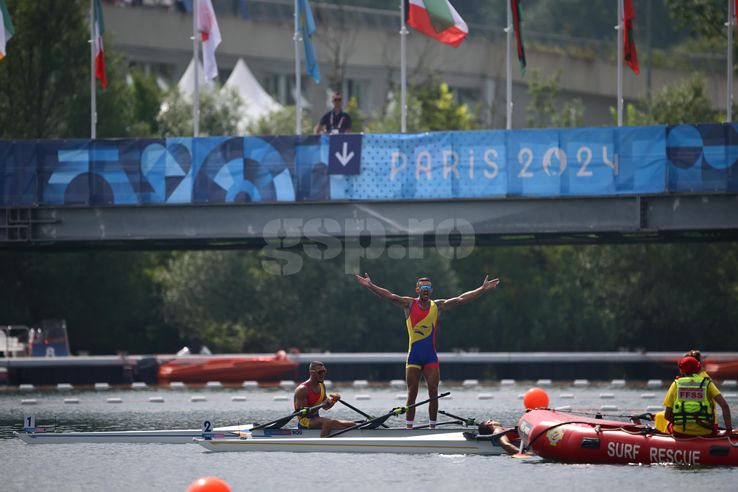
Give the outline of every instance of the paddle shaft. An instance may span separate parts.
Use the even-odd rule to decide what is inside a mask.
[[[391,416],[396,414],[396,409],[401,408],[403,411],[397,415],[405,413],[410,408],[414,408],[444,397],[450,395],[450,392],[446,392],[439,395],[405,407],[397,407],[388,413],[384,415],[339,431],[329,435],[328,437],[334,437],[350,431],[365,427],[374,422],[381,420],[383,422]]]
[[[449,417],[462,421],[465,425],[470,426],[478,425],[475,419],[469,419],[458,416],[442,410],[438,412]]]
[[[264,424],[261,424],[252,428],[251,431],[263,429],[282,421],[286,423],[293,418],[301,413],[305,409],[300,409],[287,416],[280,418]],[[324,406],[325,402],[323,402],[315,406],[308,408],[307,414],[313,411],[317,410]]]
[[[349,408],[360,414],[368,419],[372,419],[373,417],[369,415],[352,405],[346,402],[341,399],[338,400],[338,401]],[[388,428],[388,426],[384,424],[382,424],[383,427]]]

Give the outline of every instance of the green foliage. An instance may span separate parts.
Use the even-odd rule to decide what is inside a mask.
[[[282,276],[269,274],[264,269],[264,262],[273,260],[260,252],[190,252],[175,256],[168,269],[159,275],[167,319],[178,328],[184,338],[200,337],[206,345],[220,351],[236,351],[259,352],[291,347],[328,349],[339,351],[403,350],[407,340],[402,311],[382,301],[360,287],[352,274],[345,274],[344,257],[322,261],[302,256],[302,267],[296,275]],[[448,266],[448,260],[434,253],[426,252],[426,259],[408,261],[364,260],[361,266],[371,273],[377,282],[404,294],[413,295],[415,278],[428,275],[433,277],[440,295],[450,296],[457,293],[455,278]]]
[[[81,137],[85,134],[70,125],[71,121],[79,120],[79,114],[89,114],[89,32],[85,17],[85,10],[90,4],[82,0],[73,0],[62,2],[51,0],[26,1],[10,0],[7,5],[14,22],[16,33],[8,45],[8,55],[0,64],[0,139]]]
[[[8,4],[17,32],[10,42],[8,55],[0,64],[0,86],[3,96],[0,100],[0,138],[9,139],[52,138],[82,138],[90,136],[90,62],[88,12],[90,2],[79,0],[60,2],[45,0],[27,2],[10,0]],[[153,133],[151,111],[158,111],[158,94],[149,86],[153,83],[141,74],[133,73],[133,88],[126,83],[126,66],[123,56],[115,52],[113,42],[106,36],[106,66],[108,87],[103,91],[97,82],[97,137],[149,136]]]
[[[132,68],[129,73],[132,81],[130,88],[130,100],[133,101],[133,114],[134,126],[131,131],[131,135],[139,137],[148,137],[156,135],[158,131],[157,117],[160,110],[161,101],[163,96],[162,92],[159,88],[154,77],[146,74],[141,70],[137,68]]]
[[[641,108],[632,104],[628,104],[625,112],[624,125],[638,125],[661,124],[673,125],[685,123],[713,123],[719,121],[719,114],[711,108],[711,103],[705,92],[705,83],[704,78],[696,74],[688,79],[680,80],[666,86]],[[615,108],[611,108],[611,113],[616,119],[617,113]]]
[[[556,101],[559,91],[559,79],[562,72],[558,71],[548,78],[541,79],[538,70],[532,70],[531,76],[529,80],[529,91],[531,99],[525,109],[527,127],[533,128],[564,127],[583,127],[584,111],[583,102],[578,98],[564,103],[559,112],[556,107]]]
[[[725,1],[721,0],[666,0],[666,3],[677,25],[681,27],[689,30],[695,35],[708,39],[720,39],[724,44],[725,34],[725,24],[727,16],[727,6]]]
[[[122,349],[134,353],[176,352],[180,345],[178,335],[166,325],[160,312],[160,295],[152,274],[165,258],[161,254],[108,251],[107,252],[49,253],[3,252],[0,256],[0,290],[4,293],[0,298],[0,307],[3,323],[31,325],[45,319],[66,319],[72,351],[87,350],[94,354],[111,354]]]
[[[275,135],[295,135],[295,118],[296,106],[286,106],[281,109],[261,117],[256,121],[251,123],[248,128],[248,133],[252,135],[268,136]],[[306,111],[302,110],[302,123],[303,133],[311,133],[313,126]]]
[[[352,132],[357,133],[361,133],[364,129],[367,124],[367,115],[359,108],[357,99],[355,97],[351,97],[349,100],[345,110],[349,115],[351,119],[352,125]]]
[[[231,90],[222,93],[216,89],[205,89],[200,92],[200,117],[199,124],[200,136],[239,135],[238,125],[240,120],[242,103],[237,93]],[[191,101],[184,98],[175,86],[165,97],[161,112],[157,118],[160,135],[164,137],[191,135],[193,130],[192,118],[193,106]]]
[[[463,130],[477,129],[478,125],[473,115],[466,104],[455,104],[453,94],[446,83],[435,85],[429,83],[419,86],[408,88],[407,113],[407,131],[412,132]],[[401,124],[401,109],[396,91],[388,103],[384,116],[377,121],[366,125],[367,132],[382,133],[399,133]]]

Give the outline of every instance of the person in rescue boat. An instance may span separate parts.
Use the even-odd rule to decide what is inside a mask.
[[[500,422],[492,420],[487,420],[478,425],[478,431],[479,435],[493,435],[498,434],[500,436],[497,442],[502,449],[509,455],[513,455],[518,454],[519,448],[512,444],[506,432],[510,430],[503,427]]]
[[[366,272],[364,276],[356,275],[357,282],[379,297],[403,309],[409,341],[409,346],[405,372],[408,391],[407,402],[408,407],[414,404],[417,396],[421,375],[426,379],[429,398],[437,398],[440,379],[439,361],[436,349],[436,336],[441,312],[471,302],[490,290],[496,288],[501,280],[486,276],[481,286],[452,298],[431,300],[433,289],[431,280],[425,276],[416,281],[415,291],[418,297],[400,296],[374,284]],[[429,402],[429,429],[435,429],[438,409],[438,399]],[[406,428],[412,429],[414,425],[415,407],[407,409]]]
[[[320,436],[325,437],[335,429],[341,429],[353,426],[355,423],[351,421],[329,419],[319,416],[319,409],[308,414],[307,409],[316,406],[322,402],[325,402],[322,408],[327,410],[333,407],[341,398],[340,394],[336,393],[327,394],[324,381],[327,370],[324,363],[317,361],[312,361],[309,366],[309,379],[299,385],[296,389],[294,395],[294,405],[295,411],[303,409],[305,415],[298,415],[298,428],[313,429],[321,428]]]
[[[682,357],[678,364],[681,376],[677,377],[670,387],[664,400],[665,412],[669,432],[676,437],[707,436],[716,435],[718,430],[715,417],[715,402],[721,407],[726,428],[726,433],[732,433],[732,420],[729,406],[719,390],[709,377],[700,375],[701,363],[692,356]]]

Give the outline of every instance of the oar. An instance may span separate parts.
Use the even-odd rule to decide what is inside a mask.
[[[315,406],[298,410],[297,410],[291,414],[286,416],[267,423],[252,427],[251,431],[268,428],[280,428],[289,422],[293,417],[300,415],[304,412],[307,414],[314,411],[319,409],[324,406],[325,402],[323,402]]]
[[[337,400],[344,405],[351,409],[370,420],[374,418],[374,417],[368,414],[367,414],[354,406],[348,403],[341,399]],[[382,423],[382,427],[388,428],[388,426]]]
[[[445,411],[439,409],[439,413],[458,420],[460,421],[466,426],[470,427],[479,425],[474,418],[465,418],[457,416]]]
[[[451,425],[456,425],[465,423],[459,420],[453,420],[451,421],[436,422],[436,427]],[[430,424],[423,424],[425,425],[414,426],[411,430],[421,429],[425,429],[430,427]]]
[[[386,414],[367,421],[339,431],[329,435],[328,438],[337,436],[353,430],[366,428],[367,429],[372,429],[377,427],[384,423],[386,420],[395,415],[403,415],[408,409],[416,407],[444,397],[450,395],[450,392],[446,392],[435,397],[404,407],[399,407],[393,408],[390,412]]]

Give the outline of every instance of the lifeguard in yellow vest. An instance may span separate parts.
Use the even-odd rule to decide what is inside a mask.
[[[365,276],[355,275],[358,283],[380,297],[402,308],[404,312],[409,341],[408,355],[406,362],[406,381],[408,389],[407,406],[413,405],[416,400],[421,374],[425,377],[428,388],[429,399],[437,397],[440,374],[439,362],[436,349],[436,337],[441,312],[472,301],[488,291],[497,287],[500,282],[498,278],[489,279],[486,275],[482,286],[453,298],[432,300],[433,285],[428,277],[419,278],[416,283],[416,297],[400,296],[374,284],[367,273]],[[439,401],[434,400],[429,403],[429,424],[431,429],[435,428]],[[415,408],[408,408],[406,426],[411,429],[414,425]]]
[[[668,429],[675,437],[707,436],[716,434],[718,430],[715,418],[715,402],[721,407],[728,434],[732,431],[732,420],[729,406],[711,379],[700,374],[701,368],[701,363],[693,357],[688,356],[683,358],[677,363],[681,374],[671,385],[664,400],[665,412],[665,417],[669,424]]]

